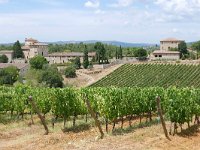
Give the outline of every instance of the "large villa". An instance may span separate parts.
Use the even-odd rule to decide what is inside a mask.
[[[23,63],[28,62],[30,59],[38,55],[44,56],[50,64],[59,63],[66,63],[73,59],[77,58],[75,57],[80,57],[80,60],[83,61],[83,58],[84,54],[79,52],[69,52],[57,53],[53,53],[49,54],[48,51],[48,44],[40,42],[39,41],[32,38],[29,39],[27,38],[26,37],[24,46],[22,46],[22,48],[24,55],[24,59],[22,60],[14,60],[13,57],[13,52],[11,51],[0,51],[0,55],[5,55],[7,56],[9,60],[8,62],[11,63],[15,62],[20,63],[18,62]],[[90,61],[94,56],[95,58],[96,53],[92,52],[93,53],[88,53],[88,57]]]
[[[160,50],[157,50],[152,53],[152,55],[151,59],[154,60],[176,60],[180,59],[180,52],[176,51],[172,51],[172,49],[178,49],[178,45],[184,40],[180,40],[175,38],[166,38],[168,39],[164,39],[160,41]]]

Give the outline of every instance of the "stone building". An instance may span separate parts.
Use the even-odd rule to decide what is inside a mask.
[[[24,56],[27,61],[32,58],[38,55],[45,56],[43,57],[48,57],[48,44],[44,43],[42,43],[34,39],[30,38],[31,39],[26,38],[25,40],[25,44],[22,48],[23,52],[24,52]]]
[[[172,51],[172,49],[177,49],[178,51],[178,45],[185,40],[179,40],[175,38],[166,38],[168,39],[161,40],[160,43],[160,50],[157,50],[153,52],[151,56],[151,60],[176,60],[180,59],[180,52],[176,51]]]
[[[66,52],[62,53],[54,53],[47,55],[49,56],[45,58],[49,61],[50,64],[58,63],[58,64],[62,63],[66,63],[73,59],[76,59],[74,58],[79,57],[81,62],[83,62],[83,60],[84,54],[79,52]],[[94,52],[90,53],[88,53],[88,58],[90,62],[94,56],[95,58],[96,53]]]
[[[13,51],[11,50],[12,51],[4,50],[2,51],[0,51],[0,55],[6,55],[8,59],[8,63],[11,63],[13,59]]]
[[[174,38],[166,38],[168,39],[164,39],[160,41],[160,50],[165,51],[172,50],[170,49],[178,48],[178,45],[182,42],[184,41],[182,40],[181,40]]]

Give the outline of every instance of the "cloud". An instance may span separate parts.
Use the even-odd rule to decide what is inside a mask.
[[[87,1],[84,5],[85,7],[92,8],[99,8],[100,4],[101,3],[97,0],[91,0]]]
[[[176,13],[178,15],[189,15],[193,14],[197,12],[199,12],[200,6],[200,0],[155,0],[155,4],[159,6],[165,11],[169,13]]]
[[[133,4],[134,0],[117,0],[117,2],[113,4],[109,5],[112,7],[117,7],[115,8],[120,7],[127,7]]]
[[[95,12],[95,14],[105,14],[106,12],[100,9],[97,9]]]
[[[8,0],[0,0],[0,4],[7,3],[10,1]]]

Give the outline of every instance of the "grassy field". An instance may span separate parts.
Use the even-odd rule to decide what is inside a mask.
[[[95,87],[106,87],[110,86],[119,87],[135,87],[133,86],[142,87],[151,87],[155,86],[164,87],[174,86],[179,87],[192,87],[199,88],[200,86],[200,65],[195,65],[175,64],[126,64],[117,69],[113,72],[90,86]]]

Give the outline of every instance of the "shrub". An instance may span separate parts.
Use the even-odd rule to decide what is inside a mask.
[[[66,68],[65,71],[65,77],[68,78],[75,78],[76,76],[76,70],[74,66],[70,66]]]

